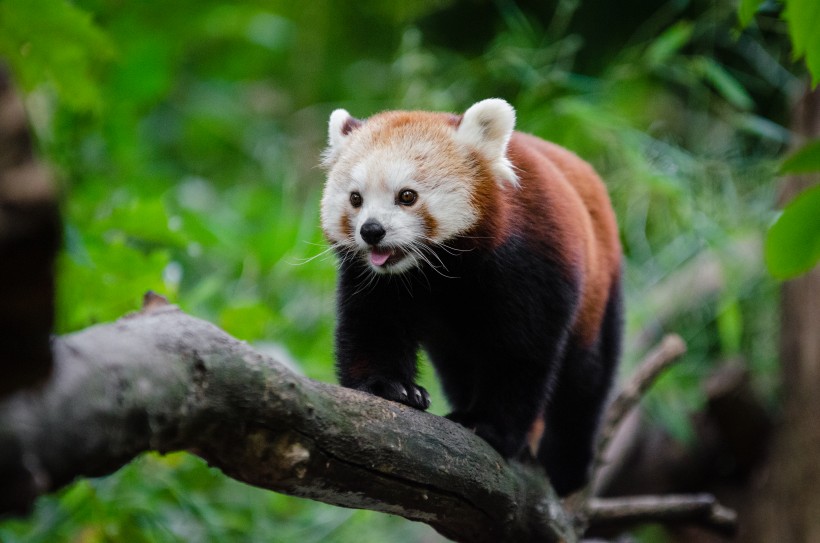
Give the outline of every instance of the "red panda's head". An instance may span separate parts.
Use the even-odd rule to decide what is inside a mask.
[[[328,174],[321,205],[321,218],[324,234],[332,244],[348,252],[361,255],[373,270],[380,273],[400,273],[422,263],[436,264],[430,249],[468,232],[480,219],[479,191],[506,185],[517,186],[517,179],[506,156],[507,146],[514,127],[515,115],[513,108],[503,99],[487,99],[473,105],[461,117],[438,113],[393,111],[379,114],[360,122],[342,109],[335,110],[330,116],[328,144],[323,162]]]

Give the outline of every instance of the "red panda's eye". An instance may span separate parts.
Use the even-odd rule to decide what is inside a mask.
[[[406,189],[400,192],[397,200],[399,204],[407,206],[414,204],[417,198],[417,194],[414,190]]]
[[[361,206],[363,202],[362,195],[361,197],[360,193],[354,191],[350,195],[350,201],[351,205],[355,208],[357,208]]]

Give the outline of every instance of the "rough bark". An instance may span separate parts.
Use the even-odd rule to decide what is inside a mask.
[[[97,476],[110,473],[144,450],[191,450],[236,479],[280,492],[344,506],[377,510],[428,523],[456,541],[573,541],[571,520],[563,511],[539,469],[505,461],[487,444],[467,430],[443,418],[351,390],[299,377],[208,323],[188,316],[171,306],[163,306],[54,340],[55,375],[41,390],[21,392],[0,405],[1,481],[14,481],[24,492],[13,497],[3,488],[4,508],[25,509],[34,495],[65,485],[77,476]]]

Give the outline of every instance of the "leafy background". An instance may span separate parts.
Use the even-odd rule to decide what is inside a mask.
[[[805,67],[793,59],[802,55],[818,77],[817,7],[809,1],[769,2],[591,0],[434,2],[230,1],[0,0],[0,51],[26,95],[26,103],[42,154],[52,166],[62,187],[65,239],[59,262],[58,332],[67,333],[136,309],[145,290],[161,291],[190,313],[211,320],[235,336],[290,355],[307,376],[333,382],[332,352],[334,268],[317,225],[322,173],[317,167],[329,111],[342,106],[361,118],[384,109],[410,108],[461,111],[481,98],[502,95],[518,108],[519,128],[563,144],[590,160],[606,178],[620,222],[627,258],[628,342],[624,373],[662,331],[677,331],[690,343],[686,362],[662,380],[646,401],[650,414],[679,440],[691,439],[687,416],[704,402],[700,381],[723,360],[738,360],[752,368],[756,387],[776,405],[776,283],[763,268],[763,234],[778,215],[774,205],[778,166],[790,142],[788,127],[791,100],[805,89]],[[439,541],[429,528],[384,515],[336,508],[255,489],[231,480],[194,457],[181,453],[163,456],[148,453],[111,477],[77,482],[56,496],[40,499],[33,517],[0,522],[0,542],[231,541]],[[801,235],[818,203],[814,190],[796,227],[782,226],[786,239]],[[447,411],[429,368],[423,378],[433,391],[435,412]],[[645,539],[663,538],[654,530]]]

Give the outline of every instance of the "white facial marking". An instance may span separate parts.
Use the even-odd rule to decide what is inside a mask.
[[[376,273],[401,273],[430,260],[433,245],[446,242],[468,231],[478,219],[473,199],[478,174],[471,155],[479,152],[499,182],[517,185],[517,179],[506,156],[506,149],[515,121],[515,111],[503,100],[492,99],[479,102],[467,110],[457,128],[438,115],[422,113],[381,113],[365,122],[356,121],[344,110],[334,110],[329,123],[328,148],[324,154],[323,164],[328,170],[328,177],[321,203],[322,230],[331,242],[360,254]],[[375,248],[371,247],[361,236],[361,226],[369,220],[377,221],[386,232]],[[396,198],[405,188],[418,194],[412,205],[401,205]],[[353,207],[349,199],[352,192],[360,193],[362,200],[360,207]]]

